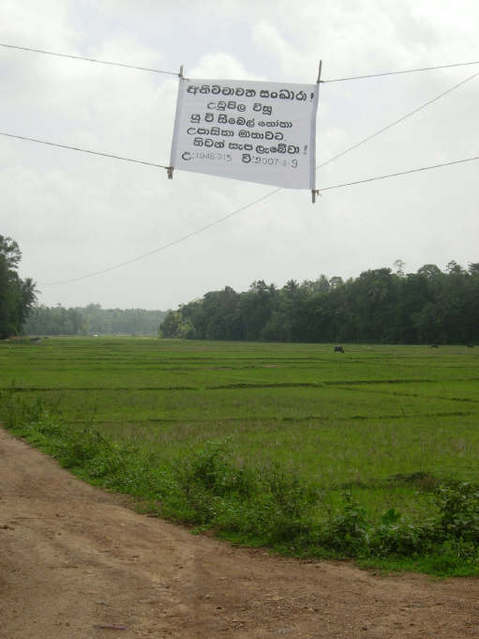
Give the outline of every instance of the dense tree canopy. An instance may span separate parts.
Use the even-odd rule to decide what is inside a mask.
[[[426,264],[415,273],[404,274],[402,261],[397,261],[395,273],[389,267],[365,271],[357,277],[344,281],[339,277],[328,278],[322,274],[318,280],[299,283],[291,279],[281,289],[261,281],[255,281],[247,292],[238,293],[228,286],[224,290],[209,292],[201,299],[182,306],[176,311],[169,312],[161,327],[163,337],[178,337],[204,339],[322,342],[444,343],[471,343],[479,341],[479,263],[471,264],[466,270],[455,262],[449,262],[444,273],[436,265]]]
[[[17,270],[22,256],[18,245],[13,239],[0,235],[0,340],[19,333],[35,301],[35,286],[32,280],[28,278],[23,281],[19,276]]]

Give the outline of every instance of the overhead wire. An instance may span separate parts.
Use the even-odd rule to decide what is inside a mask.
[[[278,188],[241,207],[236,209],[220,218],[197,229],[183,236],[140,255],[107,268],[97,271],[72,279],[41,284],[41,286],[49,286],[73,283],[99,275],[105,274],[119,268],[139,261],[154,254],[158,253],[177,245],[192,237],[201,233],[221,223],[247,209],[271,197],[283,189]]]
[[[34,53],[77,60],[106,65],[148,72],[176,76],[180,76],[179,72],[175,72],[166,70],[123,63],[76,55],[60,53],[47,50],[26,47],[0,42],[0,47]]]
[[[99,275],[105,274],[119,268],[142,260],[150,256],[182,243],[186,240],[203,232],[217,225],[255,205],[268,199],[283,189],[277,188],[249,203],[204,226],[197,229],[179,238],[145,253],[102,270],[89,273],[79,277],[70,279],[41,284],[41,286],[49,286],[66,284],[78,282]],[[358,180],[319,188],[317,191],[320,195],[322,192],[392,178],[465,163],[479,160],[479,155],[466,158],[435,164],[383,175]]]
[[[479,71],[460,81],[421,105],[354,144],[344,149],[324,162],[317,165],[316,170],[323,167],[378,136],[409,118],[447,95],[462,86],[479,76]],[[109,158],[158,168],[169,169],[167,165],[141,160],[130,157],[87,149],[80,147],[58,143],[37,138],[0,131],[0,135],[7,137],[25,140],[46,145]],[[59,54],[48,51],[41,50],[0,43],[1,46],[29,51],[44,53],[51,55],[59,55],[63,57],[72,57],[66,54]],[[471,62],[452,65],[447,65],[439,67],[431,67],[406,71],[392,72],[397,74],[424,70],[430,70],[434,68],[449,68],[452,66],[463,66],[479,63],[479,62]],[[358,76],[344,79],[358,79],[364,77],[378,77],[374,75]],[[83,59],[90,61],[96,61],[98,60],[77,56],[73,56],[74,58]],[[102,61],[106,64],[125,66],[119,63]],[[143,67],[136,67],[129,65],[133,68],[137,68],[141,70],[153,70]],[[331,80],[326,82],[335,82],[340,80]],[[164,71],[154,70],[159,73]]]
[[[330,190],[343,188],[360,184],[372,182],[405,175],[421,172],[438,168],[446,167],[465,163],[479,160],[479,155],[461,159],[445,162],[397,172],[378,176],[372,176],[372,177],[344,183],[322,187],[317,190],[319,193]]]
[[[0,42],[0,47],[27,52],[64,58],[83,61],[100,64],[142,71],[175,76],[179,76],[180,72],[177,72],[150,67],[136,65],[78,55],[68,54],[42,49],[27,47],[8,43]],[[334,83],[348,81],[390,76],[455,68],[479,64],[479,60],[439,65],[412,68],[400,70],[375,73],[320,80],[320,83]]]
[[[455,84],[439,94],[397,119],[364,138],[323,162],[316,166],[316,170],[321,168],[334,161],[406,120],[427,107],[479,76],[479,71]],[[50,146],[84,153],[128,162],[157,168],[168,169],[167,165],[161,164],[121,155],[98,151],[91,149],[54,142],[38,138],[16,134],[4,131],[0,131],[0,136],[27,141]]]
[[[362,139],[356,143],[346,148],[342,151],[317,166],[317,170],[338,159],[344,155],[366,143],[390,129],[408,119],[452,92],[462,86],[479,76],[479,72],[476,72],[445,90],[439,94],[423,103],[399,118]]]
[[[139,164],[159,168],[168,169],[168,166],[156,163],[119,155],[87,149],[80,147],[72,146],[53,142],[37,138],[0,131],[0,135],[11,138],[23,140],[59,148],[71,150],[93,155]]]
[[[402,70],[359,75],[333,79],[321,80],[321,83],[331,83],[365,79],[399,75],[445,69],[448,69],[474,65],[479,64],[479,61],[470,61],[468,62],[454,63],[450,64],[408,69]]]
[[[77,278],[42,284],[45,286],[72,283],[106,273],[141,260],[149,256],[177,245],[227,220],[253,206],[271,197],[283,189],[280,187],[243,206],[238,208],[206,225],[170,242],[145,253],[102,270],[96,271]],[[455,84],[448,89],[370,135],[364,138],[318,165],[316,171],[334,161],[404,121],[466,83],[479,76],[479,71]],[[0,131],[0,135],[16,139],[29,141],[54,147],[76,151],[98,156],[150,166],[157,168],[168,169],[166,165],[79,147],[57,143],[37,138]],[[179,73],[170,71],[91,58],[8,44],[0,42],[0,47],[67,58],[143,71],[179,76]],[[376,176],[351,182],[328,186],[317,189],[318,193],[329,190],[337,189],[358,184],[375,181],[472,161],[479,158],[475,157],[458,160],[380,176]],[[320,81],[324,83],[329,83],[428,71],[474,65],[479,63],[479,61],[459,63],[356,76],[352,76]]]
[[[273,190],[261,197],[239,208],[234,210],[222,217],[179,238],[129,260],[127,260],[107,268],[87,274],[78,278],[44,283],[43,286],[52,286],[72,283],[107,273],[155,254],[182,243],[188,239],[224,222],[229,219],[242,212],[284,190],[280,187]],[[331,157],[317,166],[316,171],[365,143],[404,121],[441,98],[449,94],[453,91],[479,75],[479,73],[475,73],[462,81],[453,85],[433,98],[420,105],[411,111],[375,132]],[[319,194],[324,190],[332,190],[332,188],[340,188],[340,184],[332,187],[327,187],[318,189]],[[373,181],[369,177],[366,181]]]

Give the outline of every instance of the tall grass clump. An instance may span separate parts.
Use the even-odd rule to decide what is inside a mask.
[[[399,566],[439,574],[479,574],[479,485],[456,481],[443,482],[436,486],[432,495],[435,505],[429,518],[419,522],[410,520],[392,507],[375,519],[346,491],[334,506],[326,506],[323,492],[294,471],[278,464],[248,465],[236,458],[231,440],[210,441],[197,448],[189,450],[166,462],[153,452],[124,442],[118,443],[99,433],[92,424],[79,428],[66,425],[59,412],[50,410],[39,401],[28,404],[13,393],[5,392],[0,396],[0,417],[6,427],[57,459],[59,463],[84,479],[107,489],[131,495],[145,508],[162,516],[195,526],[197,530],[210,529],[222,536],[243,544],[262,545],[291,555],[358,559],[370,565]]]

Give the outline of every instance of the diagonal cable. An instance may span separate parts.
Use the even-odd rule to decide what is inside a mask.
[[[112,66],[115,66],[130,69],[168,75],[179,76],[178,72],[169,71],[123,63],[98,59],[76,55],[67,54],[32,48],[9,44],[7,43],[0,43],[0,47],[16,50],[71,59]]]
[[[316,170],[323,167],[378,136],[409,118],[475,78],[479,76],[479,72],[477,72],[448,88],[448,89],[392,122],[377,131],[345,149],[317,166]],[[63,144],[28,136],[24,136],[3,131],[0,131],[1,136],[27,141],[59,148],[66,149],[89,154],[158,168],[169,169],[167,165],[160,164],[129,157],[92,150],[70,145]]]
[[[437,70],[448,69],[474,65],[479,64],[479,61],[468,61],[470,62],[465,62],[417,68],[371,74],[366,74],[354,76],[349,76],[335,79],[321,80],[321,83],[332,83],[373,78],[398,75]]]
[[[367,183],[402,176],[434,169],[452,166],[479,160],[479,155],[466,158],[421,167],[392,173],[378,176],[374,176],[354,181],[322,187],[318,189],[319,194],[320,192],[343,188],[360,184]]]
[[[106,273],[143,259],[179,244],[194,236],[202,233],[216,225],[220,224],[240,213],[284,190],[281,188],[276,188],[263,196],[249,203],[206,225],[179,238],[141,255],[112,266],[80,277],[67,280],[57,281],[43,284],[46,286],[58,285],[71,283],[79,281]],[[406,120],[414,115],[452,92],[477,77],[479,73],[474,74],[455,84],[431,99],[417,107],[400,118],[383,127],[377,131],[345,149],[319,165],[317,169],[321,168],[341,157],[381,134]]]
[[[171,241],[140,255],[107,268],[84,275],[76,278],[60,281],[44,283],[43,286],[48,286],[72,283],[110,272],[119,268],[136,262],[155,254],[177,245],[194,236],[198,235],[223,222],[251,207],[259,203],[268,199],[283,189],[278,188],[271,191],[257,199],[241,207],[236,209],[222,217],[197,229],[186,234],[175,240]]]
[[[155,73],[179,76],[178,72],[169,71],[160,69],[117,62],[82,56],[57,52],[0,42],[0,47],[27,52],[89,62]],[[348,81],[390,76],[455,68],[479,64],[479,61],[467,61],[464,62],[407,69],[369,74],[365,74],[325,80],[319,81],[322,83],[334,83]]]
[[[345,149],[339,153],[331,157],[327,160],[316,167],[318,169],[323,167],[345,155],[355,149],[366,143],[390,129],[403,122],[441,99],[467,83],[471,81],[479,76],[479,72],[477,72],[453,85],[444,91],[397,119]]]
[[[153,167],[168,169],[168,166],[151,162],[104,152],[96,151],[89,149],[57,143],[27,136],[23,136],[2,131],[0,131],[1,136],[33,142],[54,147],[71,150],[93,155],[110,158]]]

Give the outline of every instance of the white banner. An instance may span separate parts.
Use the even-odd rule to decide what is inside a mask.
[[[180,78],[178,97],[170,163],[173,168],[289,188],[315,190],[315,153],[316,119],[319,84],[298,84],[199,79],[193,80]]]

